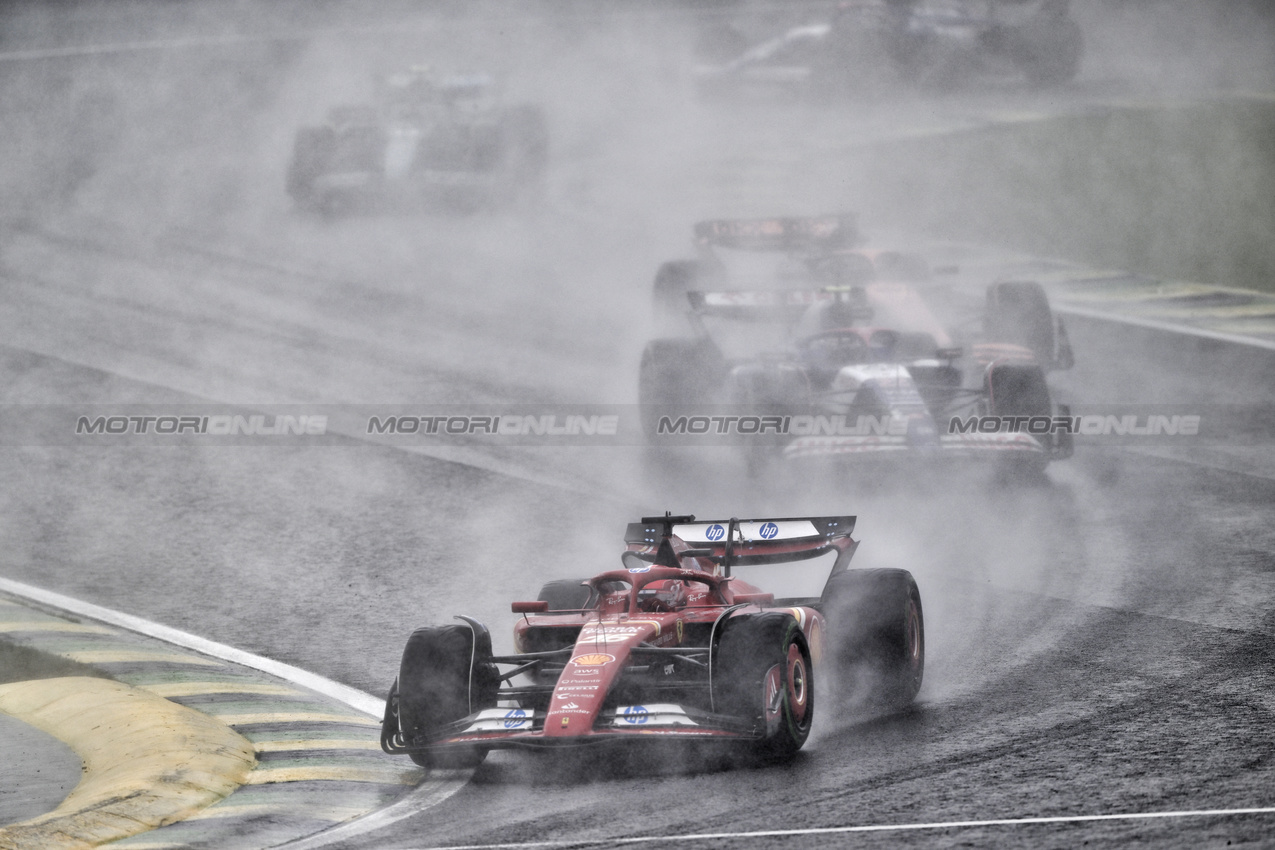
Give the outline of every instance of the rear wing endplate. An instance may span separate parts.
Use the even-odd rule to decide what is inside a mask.
[[[854,214],[838,214],[821,216],[750,219],[723,219],[702,221],[693,225],[696,244],[707,246],[759,251],[794,250],[825,250],[852,247],[863,242]]]

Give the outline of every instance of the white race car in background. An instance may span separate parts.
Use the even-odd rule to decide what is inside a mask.
[[[324,124],[298,130],[285,186],[300,207],[330,214],[382,207],[398,208],[439,202],[469,208],[511,199],[540,181],[547,161],[548,135],[542,111],[531,105],[504,106],[500,104],[494,81],[485,75],[437,75],[423,68],[388,76],[381,81],[376,105],[333,107]]]
[[[698,86],[706,93],[728,93],[752,89],[798,90],[821,92],[856,90],[900,80],[931,88],[950,88],[979,75],[1020,76],[1036,86],[1060,85],[1077,75],[1083,51],[1082,31],[1070,13],[1069,0],[860,0],[841,3],[828,19],[793,26],[779,35],[752,41],[739,25],[713,24],[700,35],[700,64],[695,70]]]

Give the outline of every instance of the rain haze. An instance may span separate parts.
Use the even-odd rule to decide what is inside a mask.
[[[469,616],[489,626],[497,655],[515,652],[511,602],[536,599],[545,583],[621,569],[625,524],[669,512],[707,519],[856,516],[853,568],[909,570],[924,608],[924,682],[912,703],[888,708],[814,665],[817,713],[804,748],[778,765],[725,759],[685,747],[602,755],[496,749],[444,798],[330,847],[617,846],[627,840],[754,848],[852,842],[866,846],[1264,843],[1272,831],[1275,459],[1269,413],[1275,405],[1275,15],[1259,1],[1071,0],[1069,15],[1083,39],[1076,68],[1035,70],[992,40],[931,40],[904,58],[888,27],[1058,5],[1047,0],[802,3],[718,0],[478,2],[198,0],[0,3],[0,403],[0,575],[295,666],[385,700],[412,630]],[[1075,362],[1038,369],[1047,417],[1200,417],[1200,435],[1076,434],[1073,453],[1043,437],[1028,471],[991,460],[940,464],[940,436],[902,461],[827,451],[799,460],[784,442],[650,433],[650,347],[720,354],[672,358],[682,390],[664,398],[694,412],[774,413],[740,406],[747,375],[788,364],[829,392],[862,371],[816,377],[799,319],[718,310],[707,293],[819,291],[828,299],[880,298],[856,325],[930,332],[890,313],[889,288],[833,276],[800,251],[737,249],[694,240],[696,222],[818,217],[853,221],[855,256],[912,258],[921,268],[909,282],[940,327],[904,376],[965,370],[961,416],[995,413],[991,360],[971,365],[989,327],[989,285],[1014,280],[1046,294]],[[411,101],[418,84],[451,108],[501,116],[497,165],[465,146],[456,171],[410,163],[418,136],[391,124],[371,177],[306,159]],[[76,434],[81,417],[325,416],[314,435]],[[783,598],[819,598],[831,555],[793,567],[741,566],[737,578]],[[657,269],[713,255],[721,268],[662,301]],[[619,431],[543,438],[542,417],[615,417]],[[0,827],[40,812],[6,806],[35,764],[0,782]],[[198,846],[273,847],[247,822]],[[519,435],[488,436],[473,416],[525,423]],[[855,827],[971,822],[984,825],[853,833]],[[1129,819],[1025,824],[1020,819],[1110,815]],[[1257,810],[1245,814],[1179,817],[1181,811]],[[855,402],[805,412],[857,415]]]

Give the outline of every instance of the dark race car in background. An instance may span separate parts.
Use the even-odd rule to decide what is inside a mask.
[[[702,31],[699,48],[701,63],[695,68],[696,83],[704,93],[732,93],[753,90],[834,92],[862,90],[901,81],[929,88],[950,88],[977,77],[1021,78],[1038,87],[1068,83],[1079,71],[1083,48],[1082,32],[1071,14],[1068,0],[847,0],[823,21],[803,22],[777,35],[751,41],[741,25],[722,25],[717,18]]]
[[[852,569],[854,516],[697,520],[692,516],[664,516],[629,524],[620,569],[605,570],[587,579],[549,581],[535,601],[513,603],[515,655],[495,655],[487,627],[467,616],[459,624],[418,629],[410,636],[387,704],[380,743],[387,753],[405,753],[424,767],[471,767],[496,748],[545,749],[669,740],[729,747],[763,759],[791,758],[809,737],[818,699],[834,716],[865,707],[895,711],[911,702],[920,688],[924,666],[923,618],[919,592],[910,572],[897,569]],[[827,575],[815,597],[779,598],[745,581],[740,571],[765,572],[783,583],[787,573],[806,567]]]
[[[645,346],[640,366],[639,397],[644,427],[653,445],[666,444],[696,432],[701,423],[737,438],[754,473],[778,461],[822,464],[835,459],[932,464],[986,460],[1005,470],[1039,472],[1052,460],[1071,455],[1071,432],[1055,428],[1070,412],[1054,401],[1045,373],[1072,366],[1073,357],[1062,321],[1052,313],[1044,289],[1034,281],[999,281],[987,286],[978,330],[967,321],[944,324],[933,307],[943,289],[931,282],[929,266],[917,254],[865,250],[852,216],[810,218],[706,221],[695,225],[698,259],[666,262],[657,273],[652,293],[660,335]]]
[[[296,135],[286,181],[287,192],[301,208],[328,213],[441,204],[466,209],[509,201],[538,188],[547,162],[548,135],[542,111],[531,105],[502,106],[494,82],[484,75],[437,76],[426,70],[413,70],[382,79],[376,105],[333,107],[323,125],[302,128]]]

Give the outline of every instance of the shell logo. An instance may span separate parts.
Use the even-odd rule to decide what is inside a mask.
[[[615,657],[609,654],[601,653],[578,656],[572,659],[571,663],[580,666],[600,666],[615,661]]]

